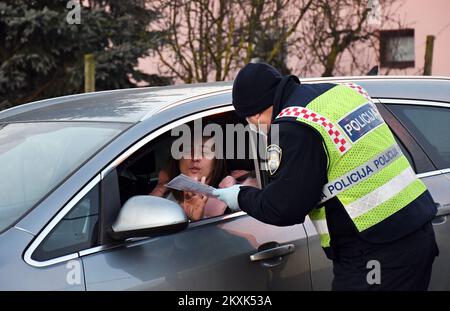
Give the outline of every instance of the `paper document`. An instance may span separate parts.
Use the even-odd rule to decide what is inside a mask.
[[[214,187],[204,184],[189,177],[183,174],[180,174],[165,185],[166,187],[182,191],[187,191],[206,195],[212,197],[216,197],[212,193],[215,189]]]

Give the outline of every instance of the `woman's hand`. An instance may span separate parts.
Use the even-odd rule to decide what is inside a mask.
[[[218,186],[220,188],[227,188],[232,186],[236,184],[237,183],[236,179],[232,176],[228,175],[222,180]]]
[[[195,221],[203,218],[204,214],[204,210],[208,197],[200,194],[196,194],[191,192],[184,192],[184,199],[182,204],[181,204],[185,212],[190,220]],[[206,177],[202,177],[201,182],[205,184]]]
[[[158,177],[158,183],[149,195],[160,197],[163,197],[165,193],[166,193],[168,189],[164,186],[169,180],[169,174],[164,170],[160,170]]]

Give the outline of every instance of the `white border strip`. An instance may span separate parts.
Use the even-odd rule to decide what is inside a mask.
[[[33,253],[40,244],[53,229],[68,212],[96,185],[100,182],[100,175],[97,175],[74,197],[65,206],[50,222],[31,244],[28,248],[24,254],[24,260],[29,264],[36,267],[42,267],[62,262],[69,260],[79,258],[78,253],[69,254],[64,256],[49,260],[40,262],[35,260],[31,258]]]
[[[377,99],[381,102],[380,103],[389,105],[390,104],[411,105],[430,106],[439,107],[450,108],[450,103],[438,102],[430,100],[431,101],[424,100],[404,99],[384,98],[379,98]]]

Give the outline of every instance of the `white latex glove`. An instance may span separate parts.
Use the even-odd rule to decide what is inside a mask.
[[[238,202],[238,196],[240,189],[240,185],[235,185],[227,188],[217,189],[212,192],[213,195],[218,196],[216,197],[225,203],[226,203],[229,208],[233,211],[235,212],[240,210]]]

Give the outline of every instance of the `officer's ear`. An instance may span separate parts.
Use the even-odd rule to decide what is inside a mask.
[[[250,116],[246,118],[248,123],[256,124],[261,115],[261,113],[257,113],[257,114]]]

